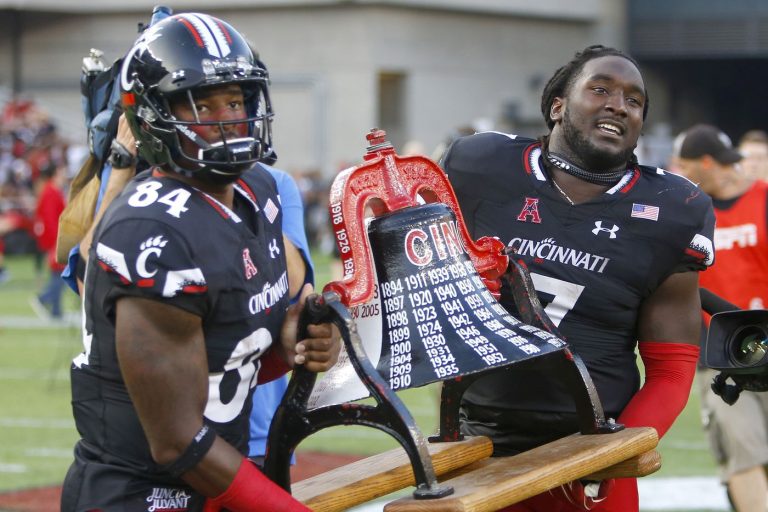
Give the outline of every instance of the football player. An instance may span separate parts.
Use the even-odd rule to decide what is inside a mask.
[[[576,353],[582,357],[597,388],[607,417],[629,426],[653,426],[661,438],[686,404],[696,367],[701,320],[697,273],[713,263],[713,213],[710,198],[686,179],[660,169],[639,165],[634,153],[648,109],[648,96],[638,64],[620,50],[594,45],[576,54],[573,60],[556,71],[543,90],[541,109],[550,133],[536,140],[495,132],[479,133],[456,140],[442,161],[456,191],[467,226],[474,237],[497,236],[514,251],[512,256],[525,262],[545,310]],[[522,367],[480,378],[466,393],[462,405],[462,430],[468,434],[492,437],[496,455],[512,455],[578,431],[574,402],[563,381],[543,378],[537,367]],[[515,511],[602,510],[628,512],[639,510],[635,479],[614,482],[613,491],[607,494],[609,483],[584,485],[579,481],[508,508]],[[638,349],[647,372],[642,388],[634,349]]]
[[[122,102],[140,154],[152,167],[133,178],[108,208],[92,235],[84,291],[84,352],[74,360],[71,371],[74,418],[81,437],[63,488],[62,510],[306,510],[301,504],[266,478],[246,457],[252,391],[258,382],[267,382],[300,363],[313,372],[332,367],[339,350],[338,333],[328,324],[309,326],[307,339],[296,340],[298,314],[312,287],[306,285],[297,304],[288,308],[290,272],[299,253],[283,242],[281,209],[274,177],[255,163],[273,161],[267,69],[253,54],[244,38],[226,22],[204,14],[187,13],[169,17],[146,30],[125,58],[121,74]]]

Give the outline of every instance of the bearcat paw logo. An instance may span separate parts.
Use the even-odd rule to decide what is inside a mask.
[[[167,244],[167,240],[163,239],[162,235],[155,237],[151,237],[145,241],[141,243],[140,248],[143,251],[149,248],[164,248]]]
[[[154,262],[149,260],[159,258],[162,253],[162,248],[167,245],[167,241],[162,236],[151,237],[141,243],[140,247],[141,251],[136,260],[136,271],[141,278],[148,279],[155,275],[158,271],[154,268]]]

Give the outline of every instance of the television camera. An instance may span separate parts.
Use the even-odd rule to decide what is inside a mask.
[[[735,305],[724,300],[705,289],[701,289],[702,309],[712,315],[708,333],[701,354],[701,362],[707,367],[719,371],[712,384],[713,391],[729,404],[735,403],[742,390],[761,392],[768,391],[768,310],[741,310]]]

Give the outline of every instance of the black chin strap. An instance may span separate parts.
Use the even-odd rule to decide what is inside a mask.
[[[192,130],[186,125],[176,124],[174,127],[178,133],[190,140],[200,148],[200,150],[204,150],[208,149],[212,146],[200,136]]]
[[[548,162],[563,171],[578,178],[597,185],[612,185],[616,183],[626,174],[627,170],[626,166],[622,166],[621,168],[611,171],[597,173],[585,170],[576,165],[559,155],[546,151],[544,154]]]

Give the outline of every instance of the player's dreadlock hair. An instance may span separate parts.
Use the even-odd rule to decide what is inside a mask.
[[[571,61],[557,70],[547,83],[543,90],[541,102],[541,110],[547,127],[551,131],[555,124],[550,117],[551,105],[556,97],[564,97],[567,93],[572,84],[587,62],[596,58],[608,56],[616,56],[621,57],[631,62],[639,69],[639,65],[633,58],[619,50],[601,45],[591,45],[576,54]],[[649,104],[647,89],[645,93],[646,99],[643,111],[643,119],[646,120]]]

